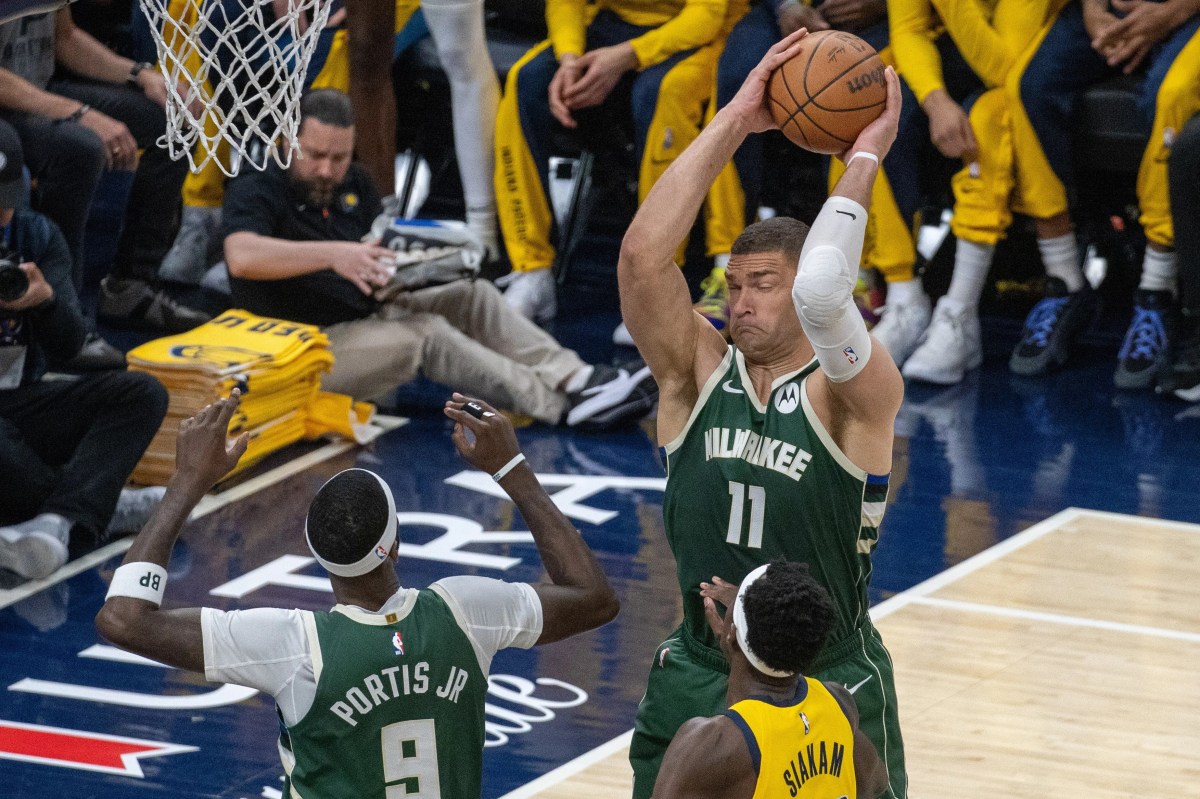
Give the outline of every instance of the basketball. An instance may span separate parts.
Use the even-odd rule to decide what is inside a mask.
[[[852,145],[860,132],[884,111],[887,95],[885,66],[872,46],[855,35],[840,31],[822,31],[804,36],[799,52],[775,70],[768,82],[769,107],[774,120],[793,143],[809,151],[825,154],[839,153]]]

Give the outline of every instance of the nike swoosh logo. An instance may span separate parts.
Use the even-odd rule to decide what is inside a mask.
[[[835,209],[835,213],[846,215],[856,220],[856,215],[850,212]]]
[[[853,687],[846,686],[844,683],[844,686],[851,695],[854,695],[858,689],[871,679],[871,675],[869,675]]]
[[[722,385],[723,390],[729,393],[734,394],[743,394],[746,392],[742,389],[738,388],[732,386],[730,380],[726,380]]]

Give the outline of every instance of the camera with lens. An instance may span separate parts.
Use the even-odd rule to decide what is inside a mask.
[[[0,249],[0,301],[11,302],[18,300],[25,294],[29,287],[28,275],[20,268],[21,258],[19,254],[6,249]]]

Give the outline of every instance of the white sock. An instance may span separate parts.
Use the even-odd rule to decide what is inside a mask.
[[[466,206],[470,208],[494,207],[494,128],[500,93],[498,81],[485,41],[482,0],[425,0],[421,5],[442,65],[450,81],[454,141]]]
[[[1085,279],[1082,272],[1076,239],[1073,232],[1058,237],[1045,239],[1038,239],[1037,244],[1047,276],[1056,277],[1063,280],[1069,292],[1076,292],[1084,287]]]
[[[994,245],[979,244],[959,239],[957,243],[955,261],[950,285],[946,296],[962,308],[974,309],[978,306],[995,251]]]
[[[1156,291],[1175,291],[1177,270],[1177,260],[1175,251],[1161,252],[1154,250],[1147,246],[1145,250],[1142,272],[1139,284],[1140,289]]]
[[[886,304],[894,305],[909,305],[919,303],[923,293],[923,288],[919,280],[912,278],[907,280],[887,282]]]
[[[564,385],[563,391],[568,394],[580,391],[584,388],[594,372],[594,367],[591,365],[585,365],[573,373]]]

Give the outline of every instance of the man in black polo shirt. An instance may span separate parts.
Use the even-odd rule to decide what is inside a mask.
[[[336,362],[323,387],[362,399],[378,398],[419,374],[495,404],[551,424],[563,422],[573,426],[605,427],[645,415],[653,405],[657,391],[647,368],[634,372],[587,364],[531,322],[511,310],[491,282],[463,280],[401,294],[381,304],[372,293],[389,282],[390,250],[366,241],[381,202],[364,169],[351,162],[355,135],[349,97],[337,90],[323,89],[307,94],[301,103],[300,148],[286,171],[271,163],[264,172],[246,171],[228,185],[223,209],[224,245],[235,305],[257,314],[319,325],[328,334]]]

